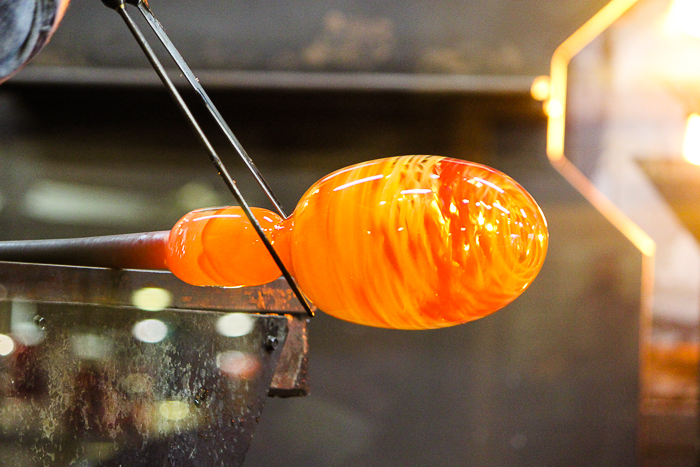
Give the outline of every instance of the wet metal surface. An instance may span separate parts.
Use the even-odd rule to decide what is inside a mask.
[[[224,290],[210,302],[205,293],[174,283],[168,274],[143,271],[116,271],[99,269],[4,263],[0,267],[0,457],[2,465],[23,466],[73,465],[90,466],[146,466],[157,465],[200,466],[241,466],[263,407],[279,358],[285,351],[285,374],[276,377],[287,395],[300,395],[306,392],[293,385],[305,379],[306,355],[294,355],[306,350],[306,321],[284,316],[254,313],[257,308],[285,300],[260,301],[265,295],[282,289],[268,288]],[[296,343],[290,350],[284,346],[291,329]],[[242,312],[229,304],[243,302]],[[227,292],[230,299],[228,308],[223,312]],[[183,304],[188,302],[197,305],[187,310]]]
[[[68,465],[77,461],[83,465],[171,465],[225,466],[241,464],[260,414],[281,348],[271,349],[264,344],[271,332],[282,344],[286,336],[286,320],[282,317],[246,315],[250,332],[243,336],[224,336],[215,329],[223,314],[204,312],[193,313],[166,311],[121,310],[116,316],[107,309],[83,306],[4,302],[3,320],[10,314],[10,332],[4,335],[12,338],[14,349],[0,361],[0,451],[5,455],[19,455],[27,460],[19,465]]]

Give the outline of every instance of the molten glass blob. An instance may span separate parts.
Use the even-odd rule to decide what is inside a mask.
[[[267,210],[255,209],[254,214],[265,230],[274,247],[302,290],[319,309],[338,318],[365,325],[399,329],[428,329],[459,324],[485,316],[507,305],[526,289],[538,273],[544,261],[548,240],[546,220],[533,198],[516,182],[502,173],[479,164],[433,156],[405,156],[367,162],[340,170],[319,181],[306,192],[292,215],[285,220]],[[167,262],[169,269],[184,281],[197,285],[246,286],[266,283],[280,276],[280,272],[241,209],[232,207],[197,211],[184,216],[170,232]]]

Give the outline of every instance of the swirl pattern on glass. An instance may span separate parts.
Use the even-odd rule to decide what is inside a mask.
[[[284,221],[261,209],[255,211],[256,218],[262,222],[278,253],[305,293],[318,308],[341,319],[365,325],[398,329],[424,329],[450,326],[483,317],[507,305],[526,289],[540,270],[547,251],[548,233],[544,215],[532,197],[510,177],[494,169],[475,163],[434,156],[402,156],[363,163],[337,171],[313,185],[302,198],[292,216]],[[169,267],[179,278],[199,285],[254,285],[275,279],[281,275],[252,229],[238,207],[223,211],[190,213],[171,232]]]
[[[510,303],[528,287],[542,266],[547,249],[548,235],[545,218],[536,202],[522,187],[505,174],[479,164],[432,156],[406,156],[364,163],[335,172],[314,185],[302,199],[295,212],[291,251],[294,272],[303,290],[320,309],[339,318],[362,324],[399,329],[420,329],[450,326],[482,317]]]

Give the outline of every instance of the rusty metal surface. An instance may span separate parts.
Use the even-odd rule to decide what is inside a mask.
[[[283,279],[261,286],[238,288],[197,287],[186,284],[168,272],[162,271],[129,270],[22,263],[0,262],[0,299],[31,301],[40,301],[44,303],[87,304],[115,307],[134,307],[134,293],[147,288],[156,288],[166,290],[171,299],[167,309],[189,309],[296,314],[305,312]]]
[[[305,396],[309,395],[308,370],[308,319],[288,315],[288,335],[274,375],[268,395],[279,397],[292,397]]]

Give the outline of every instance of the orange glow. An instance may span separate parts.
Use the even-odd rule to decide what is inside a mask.
[[[700,115],[696,114],[691,114],[687,120],[682,152],[684,158],[689,162],[700,166]]]
[[[420,329],[444,327],[480,318],[505,306],[522,293],[534,279],[543,264],[548,242],[547,226],[543,214],[531,196],[511,178],[493,169],[474,163],[432,156],[403,156],[364,163],[335,172],[312,186],[302,198],[292,216],[284,221],[263,225],[277,251],[303,291],[318,308],[341,319],[365,325],[399,329]],[[239,207],[212,211],[202,210],[187,215],[171,230],[169,268],[182,279],[197,285],[257,285],[277,278],[280,274],[254,232],[250,235],[240,229],[252,229]],[[254,213],[257,219],[273,218],[271,213],[258,208]]]
[[[569,62],[574,55],[587,45],[637,2],[637,0],[613,0],[604,7],[577,30],[557,48],[552,58],[550,78],[551,82],[550,93],[550,101],[558,101],[556,114],[549,116],[547,135],[547,155],[553,162],[564,157],[564,141],[566,102],[567,74]]]
[[[576,31],[557,48],[552,58],[551,67],[551,94],[549,104],[547,139],[547,154],[554,167],[580,192],[588,199],[599,212],[603,215],[645,255],[652,256],[655,250],[655,242],[640,228],[601,193],[595,187],[579,170],[565,158],[564,152],[567,85],[567,74],[570,61],[573,57],[634,5],[638,0],[613,0],[604,7]]]
[[[250,380],[254,378],[261,369],[261,363],[258,358],[254,355],[235,350],[230,350],[218,354],[216,358],[216,364],[224,376],[233,379],[239,379]]]
[[[214,285],[235,287],[264,284],[278,278],[281,273],[243,211],[238,207],[196,210],[184,216],[172,229],[168,243],[166,263],[171,272],[184,281],[193,285]],[[270,239],[274,228],[283,221],[278,215],[264,209],[252,208],[253,213]]]
[[[546,115],[551,118],[556,119],[563,117],[563,108],[564,104],[560,100],[556,99],[552,99],[545,102],[544,106],[544,110]]]
[[[569,183],[575,188],[614,226],[634,244],[642,254],[640,342],[644,343],[650,340],[653,291],[654,287],[654,266],[655,242],[638,226],[608,199],[565,157],[565,128],[568,69],[571,59],[635,4],[638,0],[612,0],[557,48],[552,58],[550,75],[551,81],[551,99],[561,102],[561,112],[549,116],[547,132],[547,155],[552,164]],[[644,362],[645,352],[640,351],[640,367],[642,368],[641,385],[643,393],[648,391],[648,375],[644,373],[646,366]],[[642,394],[641,401],[646,398]]]
[[[531,88],[531,93],[532,97],[536,100],[543,101],[549,98],[550,94],[550,81],[549,76],[539,76],[534,79]]]
[[[670,8],[664,25],[667,32],[672,34],[681,32],[700,39],[700,3],[696,0],[674,0]]]
[[[58,25],[62,19],[67,9],[70,2],[70,0],[60,0],[58,6],[56,16],[54,22],[54,26]]]

